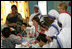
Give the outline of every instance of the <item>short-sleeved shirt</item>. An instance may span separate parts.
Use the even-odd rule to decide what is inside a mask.
[[[8,20],[8,23],[16,23],[17,24],[16,29],[18,33],[20,29],[20,27],[23,21],[22,18],[21,14],[19,13],[15,15],[12,15],[11,13],[9,14],[8,15],[6,19],[7,22]],[[11,27],[13,27],[12,25]]]
[[[15,15],[9,14],[8,15],[6,19],[9,23],[20,23],[22,21],[22,17],[20,13],[19,13]]]
[[[15,48],[15,44],[21,44],[21,41],[17,39],[15,39],[8,37],[10,38],[3,38],[2,43],[2,47],[5,48]]]

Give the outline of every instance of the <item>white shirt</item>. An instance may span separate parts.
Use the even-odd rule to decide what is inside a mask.
[[[47,42],[47,44],[46,44],[41,48],[50,48],[50,46]]]

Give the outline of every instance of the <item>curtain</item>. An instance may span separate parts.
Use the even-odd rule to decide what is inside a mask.
[[[16,5],[18,10],[18,14],[19,12],[21,14],[23,19],[26,21],[28,21],[25,19],[29,18],[29,10],[28,1],[1,1],[1,24],[4,24],[6,22],[6,18],[9,13],[11,13],[11,7],[12,5]]]

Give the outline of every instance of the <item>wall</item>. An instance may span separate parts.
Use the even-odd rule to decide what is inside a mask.
[[[62,1],[47,1],[48,5],[48,11],[52,9],[54,9],[58,10],[57,7],[59,3],[60,2]],[[67,4],[71,1],[63,1],[66,2],[68,7],[67,10],[71,15],[71,7]]]
[[[29,1],[29,9],[30,13],[29,11],[30,15],[35,12],[33,10],[34,5],[37,5],[37,1]]]
[[[47,14],[48,12],[48,11],[52,9],[56,9],[58,12],[57,5],[58,5],[60,1],[47,1]],[[30,15],[35,12],[33,10],[34,5],[37,5],[38,4],[37,1],[29,1],[29,9],[30,13],[29,11]],[[64,1],[66,2],[68,7],[67,10],[71,15],[71,8],[72,7],[68,6],[69,1]]]

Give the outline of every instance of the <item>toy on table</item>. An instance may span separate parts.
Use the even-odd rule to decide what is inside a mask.
[[[32,44],[36,41],[33,39],[29,41],[29,44]]]
[[[27,40],[26,39],[25,40],[23,36],[22,39],[23,37],[22,42],[22,48],[28,48],[29,46],[29,44]]]

